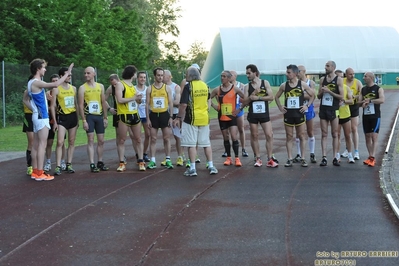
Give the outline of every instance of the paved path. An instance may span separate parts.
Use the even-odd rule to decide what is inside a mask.
[[[399,99],[398,91],[386,91],[387,102],[383,106],[383,116],[377,167],[371,168],[357,162],[354,166],[343,162],[340,167],[331,166],[332,152],[329,152],[329,164],[326,168],[312,163],[307,169],[295,164],[292,168],[285,168],[286,153],[281,115],[273,108],[273,120],[275,154],[282,164],[278,169],[252,167],[253,157],[243,158],[243,168],[222,166],[223,160],[220,156],[223,152],[222,142],[216,122],[212,122],[213,157],[220,174],[211,176],[205,168],[203,152],[199,152],[203,162],[197,165],[198,177],[184,177],[182,168],[170,170],[159,167],[155,170],[138,172],[132,160],[128,164],[128,171],[121,173],[112,171],[93,174],[89,172],[85,147],[77,147],[75,154],[75,174],[64,174],[51,182],[36,182],[26,178],[23,158],[0,162],[0,265],[314,265],[317,259],[330,259],[338,253],[341,259],[356,261],[356,265],[398,265],[399,237],[399,225],[380,188],[379,169]],[[108,141],[105,146],[105,161],[115,169],[117,165],[114,141]],[[393,255],[395,258],[370,258],[368,251],[393,251],[397,253],[375,253],[381,255]],[[320,129],[316,125],[316,156],[320,157]],[[366,155],[364,136],[360,133],[361,146],[360,155]],[[363,251],[367,253],[345,253],[347,257],[342,257],[344,251]],[[265,149],[263,140],[261,150],[264,157]],[[161,151],[157,158],[158,164],[162,159]],[[247,141],[247,150],[251,150]]]

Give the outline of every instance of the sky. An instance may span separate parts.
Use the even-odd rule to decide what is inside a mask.
[[[227,0],[178,0],[177,4],[182,8],[181,18],[176,21],[181,34],[177,40],[183,54],[185,54],[194,42],[203,42],[205,49],[209,51],[215,37],[219,32],[220,27],[259,27],[266,26],[273,27],[316,26],[389,26],[394,28],[399,32],[399,9],[393,5],[397,5],[396,1],[392,0],[366,0],[362,1],[348,0],[321,1],[317,0],[251,0],[247,1]]]

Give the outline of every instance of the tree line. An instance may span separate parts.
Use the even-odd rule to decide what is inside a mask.
[[[188,55],[181,55],[177,41],[167,41],[159,37],[165,35],[178,37],[180,32],[176,23],[181,11],[177,0],[1,0],[0,5],[0,60],[13,64],[27,65],[35,58],[43,58],[52,66],[67,66],[73,61],[76,67],[92,66],[105,70],[120,69],[129,64],[134,64],[137,68],[150,70],[157,66],[181,72],[188,66],[195,62],[202,66],[205,61],[207,54],[201,43],[193,43]],[[18,79],[24,85],[29,74],[20,76],[14,71],[6,69],[6,105],[18,108],[20,92],[23,88],[13,86]],[[16,114],[19,109],[7,115],[7,121],[18,121]]]

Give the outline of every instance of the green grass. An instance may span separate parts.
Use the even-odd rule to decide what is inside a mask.
[[[2,128],[0,128],[0,151],[25,151],[27,147],[27,139],[26,134],[22,132],[22,122],[20,126],[13,126]],[[79,126],[75,142],[75,146],[86,145],[87,143],[87,137],[86,133],[83,129],[81,121],[79,121]],[[109,116],[109,124],[105,132],[105,140],[115,139],[115,130],[112,126],[112,116]],[[55,142],[52,147],[55,148]]]

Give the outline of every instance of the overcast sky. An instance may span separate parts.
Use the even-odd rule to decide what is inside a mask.
[[[362,1],[346,0],[325,1],[313,0],[251,0],[247,1],[227,0],[179,0],[179,4],[182,9],[182,17],[177,21],[181,34],[178,42],[182,52],[186,53],[191,44],[197,41],[203,42],[208,51],[213,43],[214,37],[219,33],[219,27],[238,27],[261,26],[390,26],[399,31],[399,9],[393,5],[398,3],[393,0],[379,0],[375,1],[367,0]],[[314,41],[318,41],[316,35]]]

